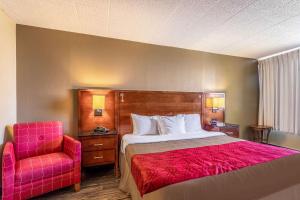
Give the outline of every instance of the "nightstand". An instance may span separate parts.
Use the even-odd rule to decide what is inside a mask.
[[[226,123],[225,122],[224,126],[221,126],[213,127],[210,125],[205,125],[204,128],[205,130],[210,131],[215,131],[222,132],[228,135],[229,136],[239,138],[239,125]]]
[[[78,137],[82,144],[82,167],[100,166],[98,165],[114,164],[115,175],[118,176],[118,136],[116,131],[109,131],[109,132],[101,134],[92,132],[86,132],[80,133],[79,132]]]

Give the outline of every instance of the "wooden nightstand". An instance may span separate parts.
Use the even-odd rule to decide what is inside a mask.
[[[93,132],[89,132],[79,133],[78,137],[82,144],[82,166],[85,167],[96,166],[108,164],[114,164],[115,174],[117,177],[118,175],[118,136],[116,131],[110,131],[110,132],[102,134],[98,134]]]
[[[225,126],[221,126],[213,127],[210,125],[205,125],[204,128],[205,130],[210,131],[217,131],[222,132],[228,135],[229,136],[239,138],[239,125],[226,123],[223,125]]]

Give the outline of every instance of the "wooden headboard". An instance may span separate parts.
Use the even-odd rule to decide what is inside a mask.
[[[117,130],[120,135],[120,138],[125,134],[132,132],[132,123],[130,115],[132,113],[144,115],[165,115],[188,114],[197,113],[202,114],[202,92],[182,92],[148,91],[119,90],[115,92],[115,126]]]

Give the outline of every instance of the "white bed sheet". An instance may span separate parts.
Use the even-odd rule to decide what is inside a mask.
[[[131,144],[151,143],[155,142],[159,142],[177,140],[193,139],[198,138],[203,138],[226,135],[224,133],[201,130],[202,131],[191,133],[178,134],[158,135],[160,134],[154,135],[139,135],[127,134],[122,137],[121,146],[121,151],[124,155],[126,147]]]

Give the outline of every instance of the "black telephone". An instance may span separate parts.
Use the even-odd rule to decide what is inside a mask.
[[[95,128],[94,131],[96,133],[101,133],[101,134],[105,133],[109,131],[110,130],[106,128],[101,126],[99,126]]]

